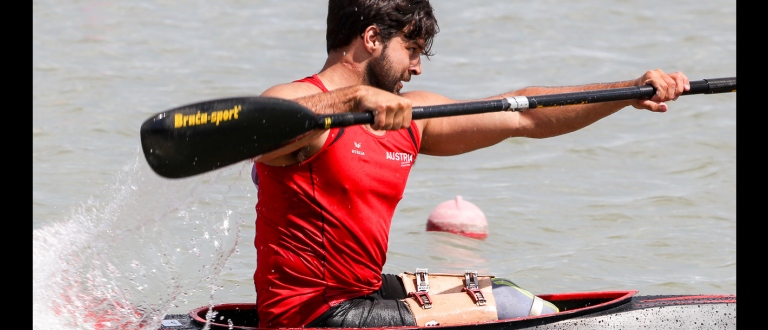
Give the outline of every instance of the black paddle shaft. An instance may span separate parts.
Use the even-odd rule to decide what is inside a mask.
[[[306,107],[294,101],[276,98],[251,96],[226,98],[194,103],[164,111],[149,118],[142,124],[140,132],[143,151],[149,165],[158,175],[168,178],[182,178],[204,173],[265,154],[278,149],[317,129],[323,129],[373,123],[374,115],[369,112],[353,112],[319,116]],[[412,108],[413,120],[501,111],[522,111],[526,109],[622,100],[651,98],[656,90],[651,86],[630,87],[536,96],[518,96],[500,99],[476,101]],[[682,95],[736,92],[736,77],[690,81],[691,89]]]
[[[636,99],[650,99],[656,92],[655,88],[649,85],[643,86],[637,86],[590,91],[556,94],[528,97],[529,103],[529,108],[535,108],[579,104]],[[730,92],[735,92],[736,88],[736,77],[724,78],[707,79],[695,81],[690,81],[690,89],[682,93],[682,95],[700,94],[708,94]]]
[[[638,99],[649,99],[655,94],[655,88],[649,85],[607,89],[534,96],[509,98],[493,100],[489,100],[421,107],[413,107],[412,119],[420,119],[451,116],[501,111],[522,111],[535,108],[582,104],[623,100]],[[727,78],[718,78],[690,81],[691,90],[685,91],[682,95],[723,93],[736,91],[736,76]],[[370,121],[365,123],[372,123],[372,115]]]

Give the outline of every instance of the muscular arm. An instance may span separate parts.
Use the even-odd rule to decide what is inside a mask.
[[[288,84],[279,85],[266,90],[261,96],[277,97],[292,100],[310,109],[318,115],[357,111],[370,111],[375,113],[375,122],[370,126],[376,129],[397,129],[408,127],[411,117],[410,111],[411,101],[407,99],[382,90],[367,86],[353,86],[341,88],[325,93],[320,92],[317,88],[309,84],[293,82]],[[319,151],[327,138],[328,130],[317,129],[304,134],[280,149],[261,155],[252,160],[274,166],[286,166],[298,163]]]
[[[347,95],[355,92],[350,88],[341,90],[329,95],[325,95],[316,87],[310,84],[304,83],[293,82],[287,84],[279,85],[272,87],[261,94],[261,96],[275,97],[279,98],[290,99],[299,103],[319,114],[326,114],[333,113],[334,109],[350,108],[349,101],[352,98]],[[259,156],[259,157],[252,159],[256,162],[260,162],[274,166],[286,166],[298,163],[305,154],[315,148],[319,148],[327,135],[327,130],[313,130],[301,136],[279,149]]]
[[[657,88],[657,94],[650,100],[633,100],[597,103],[537,109],[521,112],[496,112],[472,115],[428,119],[419,121],[419,127],[422,132],[422,142],[421,153],[432,155],[455,155],[494,145],[510,137],[547,138],[569,133],[585,127],[630,105],[640,109],[645,109],[656,112],[665,112],[668,106],[663,102],[676,99],[684,90],[689,88],[687,78],[680,73],[665,75],[658,70],[648,72],[638,79],[611,83],[561,87],[530,87],[487,98],[492,99],[520,95],[528,96],[581,91],[651,84]],[[412,100],[414,104],[420,106],[453,103],[457,101],[433,93],[423,92],[411,92],[403,95]]]

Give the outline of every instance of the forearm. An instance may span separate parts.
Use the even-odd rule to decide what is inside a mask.
[[[359,108],[360,100],[363,96],[363,86],[351,86],[338,89],[325,93],[319,93],[300,97],[292,100],[320,115],[354,111]]]
[[[266,96],[288,98],[306,107],[318,115],[326,115],[347,112],[370,111],[374,116],[374,121],[370,127],[376,130],[386,130],[406,128],[410,126],[411,118],[410,113],[411,101],[407,99],[374,87],[359,85],[336,89],[325,93],[301,93],[292,97],[289,88],[273,88],[261,95]],[[297,163],[320,150],[327,136],[328,130],[317,129],[309,132],[300,138],[289,143],[285,147],[253,160],[267,164],[284,166]]]
[[[627,80],[622,81],[603,83],[597,83],[581,85],[567,86],[532,86],[512,91],[489,98],[489,99],[513,96],[531,96],[552,94],[587,91],[634,86],[638,84],[636,80]]]
[[[438,156],[456,155],[490,146],[512,137],[547,138],[561,135],[581,129],[611,114],[629,104],[625,102],[621,103],[617,101],[600,104],[540,108],[519,112],[504,111],[442,118],[428,119],[422,124],[423,128],[421,153]]]
[[[455,155],[490,146],[512,137],[548,138],[579,130],[631,104],[630,100],[589,104],[529,109],[525,111],[506,111],[445,118],[432,118],[423,123],[423,132],[422,153],[433,155]],[[549,94],[574,92],[632,86],[634,81],[559,87],[529,87],[514,91],[489,97],[486,99],[496,99],[513,96],[533,96]],[[449,102],[438,95],[421,92],[408,95],[421,104]]]
[[[546,138],[569,133],[581,129],[594,123],[601,119],[610,115],[625,107],[632,105],[632,100],[593,103],[534,109],[530,109],[519,113],[519,118],[516,118],[511,136],[523,136],[533,138]],[[607,89],[634,86],[636,82],[635,80],[607,83],[602,83],[574,86],[548,87],[529,87],[500,95],[500,97],[519,96],[532,96]]]
[[[283,85],[266,91],[261,96],[277,97],[290,99],[304,106],[319,115],[353,111],[357,108],[362,93],[360,86],[347,87],[324,93],[308,92],[304,90],[298,90],[290,85]],[[300,151],[310,152],[318,147],[311,144],[322,145],[327,130],[316,129],[308,132],[291,141],[286,141],[285,145],[278,149],[255,158],[252,160],[274,166],[286,166],[300,162]]]

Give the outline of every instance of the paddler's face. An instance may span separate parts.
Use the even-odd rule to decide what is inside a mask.
[[[381,52],[369,61],[365,73],[368,83],[372,86],[380,88],[398,94],[403,87],[402,82],[406,82],[410,81],[412,75],[418,75],[421,73],[420,58],[424,43],[423,40],[410,40],[404,37],[402,32],[400,32],[384,44]]]

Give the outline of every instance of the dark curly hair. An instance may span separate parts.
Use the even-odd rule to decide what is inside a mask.
[[[428,57],[434,55],[431,51],[432,43],[435,35],[440,31],[429,0],[329,0],[326,33],[327,52],[349,45],[353,40],[364,32],[367,27],[374,25],[378,27],[383,42],[388,42],[398,31],[404,31],[406,38],[413,40],[422,38],[424,42],[424,48],[421,54]]]

